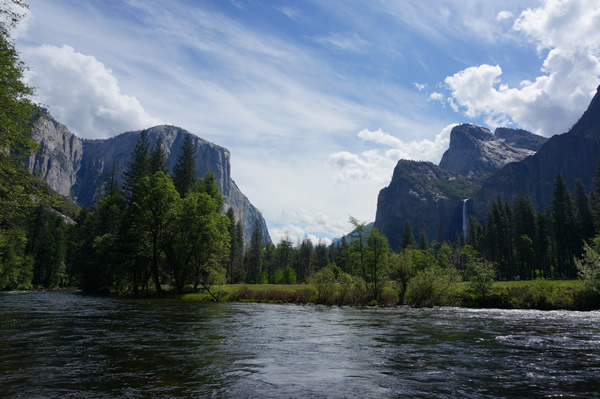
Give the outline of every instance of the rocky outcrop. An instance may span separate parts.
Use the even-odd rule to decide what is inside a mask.
[[[535,155],[528,157],[520,162],[507,165],[501,170],[486,180],[481,188],[473,198],[473,211],[480,220],[484,220],[491,203],[499,196],[511,203],[518,193],[525,193],[530,197],[538,210],[542,211],[552,202],[554,181],[558,173],[562,175],[570,189],[573,190],[577,179],[581,180],[588,191],[592,188],[594,175],[600,155],[600,86],[597,92],[586,111],[575,125],[566,133],[554,136],[541,146]]]
[[[122,181],[123,174],[131,160],[131,153],[140,135],[140,131],[126,133],[104,140],[83,140],[70,133],[67,128],[54,120],[48,113],[44,113],[34,124],[34,136],[40,145],[40,150],[29,162],[30,169],[56,191],[75,200],[78,204],[89,207],[100,198],[104,183],[110,179],[113,172],[118,181]],[[226,198],[225,210],[231,207],[234,211],[237,220],[242,220],[246,245],[250,242],[251,234],[257,219],[261,228],[264,242],[271,242],[265,220],[259,210],[252,205],[248,199],[239,189],[231,177],[230,168],[230,152],[225,148],[202,139],[177,126],[160,125],[147,129],[150,146],[154,147],[159,138],[162,138],[167,160],[167,170],[172,171],[177,161],[185,136],[190,133],[196,152],[196,169],[198,177],[202,177],[211,172],[215,174],[217,183],[222,193]]]
[[[446,171],[431,163],[400,160],[394,170],[393,176],[389,186],[381,190],[378,197],[375,225],[388,239],[391,247],[396,250],[401,243],[403,228],[406,220],[410,221],[416,237],[422,229],[427,233],[428,237],[439,241],[454,240],[457,232],[462,230],[462,209],[463,199],[468,198],[478,189],[477,184],[465,177]]]
[[[42,110],[42,114],[35,121],[32,129],[34,138],[39,145],[39,149],[37,153],[29,158],[29,169],[35,171],[36,176],[47,183],[50,187],[63,196],[70,196],[72,187],[76,182],[83,155],[83,144],[81,139],[69,132],[67,128],[53,119],[46,110]]]
[[[503,139],[506,143],[515,148],[525,149],[536,152],[548,140],[546,137],[540,136],[522,129],[515,129],[503,127],[498,127],[495,131],[496,138]]]
[[[537,136],[543,141],[544,139],[529,132],[503,128],[497,129],[497,135],[485,128],[468,124],[463,124],[453,128],[451,132],[449,149],[445,152],[439,165],[443,169],[465,176],[472,177],[495,172],[508,163],[520,161],[526,157],[534,154],[535,150],[529,149],[535,145],[529,142],[536,142]],[[525,147],[519,147],[521,141]]]

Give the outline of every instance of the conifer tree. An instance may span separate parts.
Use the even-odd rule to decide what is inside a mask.
[[[429,249],[429,243],[427,235],[428,234],[424,231],[426,230],[421,230],[419,237],[418,248],[419,250],[423,250],[424,251],[428,249]]]
[[[163,143],[162,137],[159,137],[155,146],[149,157],[149,172],[151,175],[157,172],[163,172],[165,175],[167,172],[167,158]]]
[[[578,258],[582,254],[583,246],[583,240],[587,241],[594,236],[595,232],[592,210],[589,198],[586,193],[583,183],[578,179],[576,183],[574,197],[575,222],[579,239],[579,244],[577,254]]]
[[[401,247],[399,248],[404,249],[410,247],[414,248],[416,244],[414,235],[410,221],[406,218],[405,222],[402,235]]]
[[[191,136],[187,134],[182,145],[180,154],[178,155],[177,162],[173,170],[173,181],[176,188],[182,198],[183,198],[188,191],[192,188],[196,180],[196,169],[195,165],[196,155],[194,145]]]
[[[135,187],[141,178],[148,175],[150,171],[150,148],[147,131],[143,130],[141,133],[131,154],[131,160],[127,166],[127,169],[124,174],[124,190],[127,198],[131,199]]]
[[[573,260],[575,253],[574,249],[576,244],[577,238],[572,201],[567,185],[559,172],[554,183],[553,199],[551,207],[552,223],[552,229],[556,247],[557,269],[559,276],[572,278],[576,277],[575,265]]]

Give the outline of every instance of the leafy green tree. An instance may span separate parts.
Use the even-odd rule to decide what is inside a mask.
[[[156,292],[159,295],[162,291],[160,277],[160,267],[159,263],[162,252],[162,246],[165,239],[166,230],[170,223],[174,223],[177,211],[176,206],[180,198],[174,187],[170,177],[161,172],[158,172],[151,176],[142,177],[136,187],[139,192],[139,202],[135,203],[138,224],[149,234],[152,259],[151,270]]]
[[[405,249],[410,247],[413,248],[417,245],[416,244],[415,239],[412,227],[410,222],[407,218],[406,220],[403,228],[402,239],[400,249]]]
[[[349,221],[354,227],[354,229],[350,236],[350,242],[351,242],[349,250],[350,254],[350,267],[349,274],[355,274],[359,273],[366,282],[367,277],[366,263],[365,258],[365,248],[367,232],[367,229],[364,222],[360,222],[354,217],[350,216]]]
[[[459,275],[455,268],[442,269],[437,266],[431,266],[417,273],[409,282],[407,291],[407,297],[408,303],[416,307],[428,307],[451,304],[455,295],[454,286],[459,280]]]
[[[24,74],[26,67],[20,59],[17,51],[10,37],[10,29],[14,27],[22,16],[12,5],[26,7],[25,2],[18,0],[10,0],[0,5],[0,49],[0,239],[11,241],[15,236],[7,232],[15,226],[15,220],[25,216],[41,199],[41,190],[37,190],[36,180],[23,166],[21,162],[37,149],[37,145],[31,134],[31,122],[34,116],[40,112],[36,105],[30,100],[34,90],[25,83]]]
[[[176,188],[181,197],[183,198],[187,192],[191,189],[196,181],[196,169],[195,165],[196,157],[196,152],[191,135],[186,134],[173,171],[173,181]]]
[[[202,193],[206,193],[216,200],[219,208],[219,213],[222,210],[225,200],[218,186],[214,173],[209,172],[202,178],[197,180],[193,187],[194,191]]]
[[[583,279],[583,291],[585,296],[590,300],[594,301],[594,308],[598,305],[600,297],[600,254],[592,248],[586,243],[584,243],[583,255],[581,259],[576,259],[575,261],[579,278]]]
[[[378,300],[380,299],[387,278],[389,265],[389,255],[390,251],[387,238],[382,234],[376,228],[372,228],[369,233],[367,240],[366,265],[367,267],[367,287],[373,299]]]
[[[415,273],[415,267],[413,261],[413,257],[410,249],[401,251],[400,253],[392,253],[390,256],[390,276],[392,280],[397,281],[400,287],[398,295],[399,303],[403,305],[408,283]]]

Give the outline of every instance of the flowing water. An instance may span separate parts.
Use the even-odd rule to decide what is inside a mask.
[[[600,312],[474,310],[454,308],[424,309],[377,309],[238,303],[208,304],[171,300],[90,297],[70,292],[22,292],[0,294],[0,397],[61,397],[74,398],[130,397],[300,398],[461,397],[541,397],[549,396],[600,397]]]

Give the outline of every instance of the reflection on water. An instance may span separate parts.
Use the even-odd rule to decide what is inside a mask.
[[[475,397],[572,396],[587,397],[600,395],[600,312],[471,310],[450,308],[421,310],[409,309],[369,309],[236,303],[203,304],[172,300],[136,299],[90,297],[68,292],[23,292],[0,294],[0,397],[249,397],[328,397]]]

